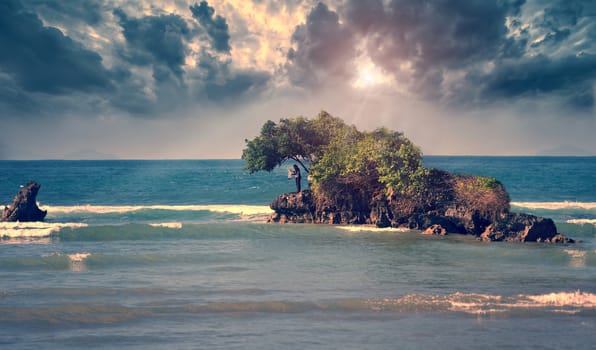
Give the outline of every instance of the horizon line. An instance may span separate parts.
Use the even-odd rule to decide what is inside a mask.
[[[207,161],[212,160],[243,160],[240,158],[229,158],[225,157],[219,158],[169,158],[119,158],[117,157],[111,158],[51,158],[8,158],[6,159],[0,158],[0,161],[175,161],[184,161],[203,160]],[[495,157],[493,158],[504,157],[575,157],[579,158],[583,157],[596,157],[596,154],[508,154],[495,154],[491,155],[475,154],[424,154],[423,157]]]

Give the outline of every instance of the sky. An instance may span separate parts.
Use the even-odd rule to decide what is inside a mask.
[[[222,0],[218,1],[154,0],[1,0],[0,5],[0,159],[201,159],[240,158],[246,140],[257,136],[264,121],[298,116],[315,117],[322,109],[365,131],[384,126],[402,132],[428,155],[596,155],[596,2],[589,0],[324,0]]]

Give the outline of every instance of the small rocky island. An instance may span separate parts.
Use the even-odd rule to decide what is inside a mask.
[[[259,171],[271,171],[287,161],[292,161],[308,174],[310,189],[303,191],[283,194],[273,200],[270,207],[275,211],[268,221],[279,223],[311,223],[352,225],[363,224],[419,230],[427,234],[445,235],[452,233],[473,235],[484,241],[499,241],[573,243],[572,239],[558,233],[554,222],[550,219],[510,211],[510,198],[503,185],[496,179],[489,177],[453,174],[441,170],[424,168],[422,164],[422,151],[401,133],[382,128],[369,132],[361,131],[324,111],[312,119],[301,117],[282,119],[277,123],[268,120],[263,126],[260,135],[247,142],[242,157],[246,162],[245,169],[252,173]]]
[[[368,224],[384,227],[405,228],[421,231],[425,234],[445,235],[453,233],[473,235],[484,241],[548,242],[553,243],[573,243],[572,239],[558,233],[554,222],[550,219],[527,214],[510,212],[509,197],[503,186],[497,182],[487,184],[485,178],[480,177],[456,175],[433,169],[430,176],[434,179],[433,187],[419,196],[400,196],[389,198],[375,197],[368,199],[347,194],[339,200],[321,200],[311,190],[283,194],[273,200],[270,206],[274,211],[268,222],[285,223],[314,223],[351,225]]]
[[[8,207],[4,208],[0,221],[19,222],[24,222],[43,221],[48,211],[41,210],[37,205],[36,198],[41,185],[31,180],[27,185],[23,186],[14,198],[12,204]]]

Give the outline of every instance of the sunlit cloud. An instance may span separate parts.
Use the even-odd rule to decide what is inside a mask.
[[[379,67],[374,64],[368,57],[357,59],[354,65],[356,70],[354,79],[352,83],[352,87],[359,89],[364,89],[374,87],[381,85],[389,85],[393,83],[393,78]]]
[[[526,154],[559,147],[596,153],[596,140],[584,131],[596,128],[596,6],[591,1],[541,0],[463,2],[459,1],[361,0],[230,0],[218,1],[186,0],[165,1],[91,0],[67,3],[61,0],[7,0],[0,2],[0,19],[3,24],[0,40],[0,108],[2,157],[59,157],[71,148],[90,149],[123,157],[203,157],[207,155],[238,157],[243,140],[254,135],[265,120],[296,115],[314,115],[323,109],[368,129],[383,125],[401,130],[432,153],[453,153]],[[15,150],[20,129],[32,130],[33,141]],[[117,126],[120,139],[111,141],[106,134]],[[162,131],[162,148],[148,143]],[[178,140],[177,127],[185,128],[185,140]],[[57,134],[70,130],[73,137],[65,140]],[[227,133],[240,141],[229,141],[227,136],[213,133]],[[94,140],[93,146],[83,145],[85,140]],[[433,129],[449,130],[447,136]],[[494,132],[482,131],[489,124]]]

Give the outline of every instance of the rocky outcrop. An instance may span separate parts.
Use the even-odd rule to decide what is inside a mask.
[[[271,203],[271,207],[275,212],[270,218],[269,222],[290,223],[359,224],[371,224],[380,227],[403,227],[421,231],[427,234],[444,235],[449,233],[470,234],[487,241],[543,242],[570,243],[574,241],[559,234],[553,220],[526,214],[511,213],[509,196],[502,185],[494,179],[480,177],[455,175],[433,169],[429,176],[429,182],[424,191],[410,196],[403,195],[387,197],[380,193],[367,197],[356,189],[334,194],[333,199],[328,196],[318,196],[310,191],[282,194]]]
[[[14,198],[12,203],[9,207],[5,207],[0,221],[22,222],[41,221],[45,218],[47,212],[39,209],[36,202],[36,197],[40,188],[40,184],[31,180],[28,184],[21,188],[21,189]]]
[[[426,230],[422,231],[422,234],[431,235],[438,235],[443,236],[447,235],[448,232],[447,231],[445,228],[438,224],[433,224],[433,225],[427,228]]]
[[[275,211],[270,218],[269,221],[284,223],[310,223],[315,222],[314,218],[315,208],[313,195],[311,191],[304,191],[297,193],[293,193],[283,194],[276,198],[274,200],[270,205]]]
[[[549,240],[557,234],[556,226],[552,220],[531,215],[516,213],[508,213],[491,224],[486,229],[480,236],[482,240],[489,241],[510,241],[533,242],[540,240]]]

